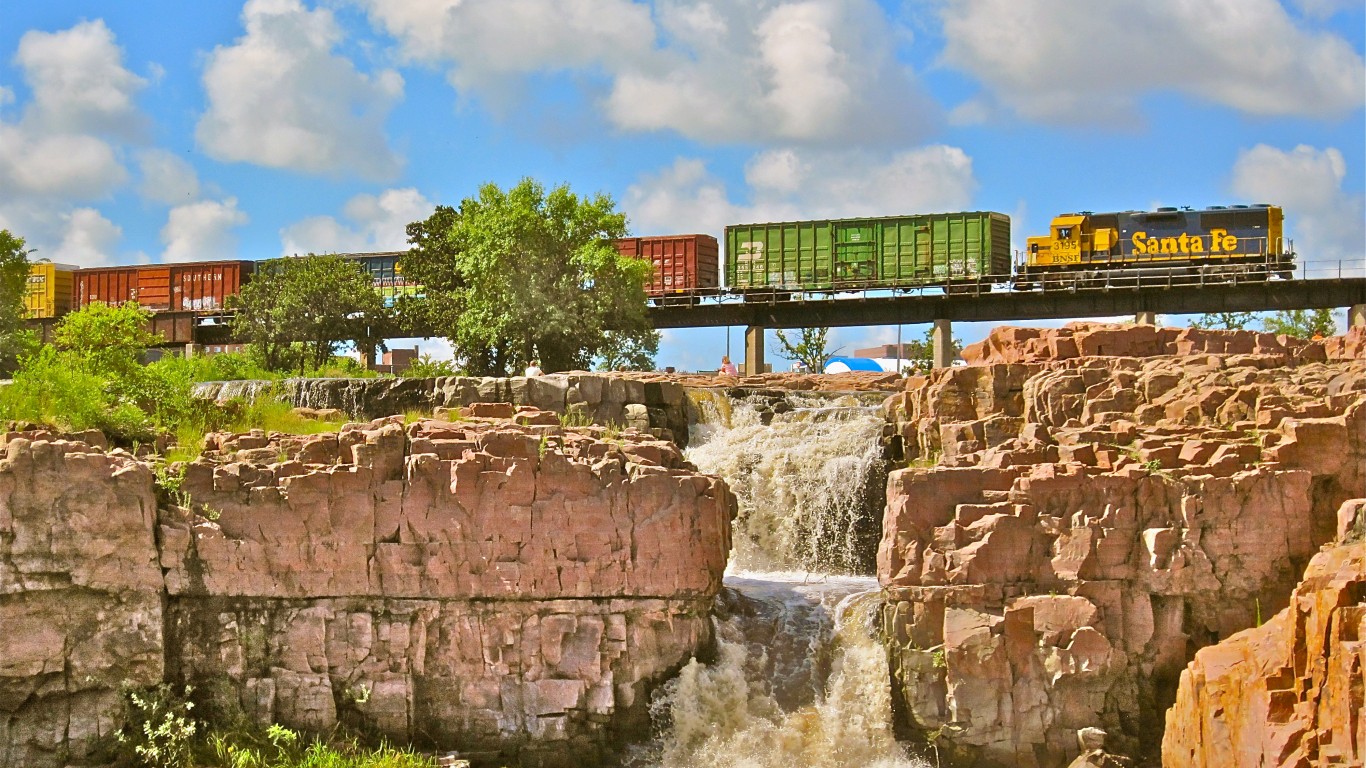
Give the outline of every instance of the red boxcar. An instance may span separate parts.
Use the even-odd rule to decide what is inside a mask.
[[[719,273],[719,243],[713,236],[696,234],[616,239],[615,244],[622,255],[649,260],[653,265],[653,279],[646,285],[647,294],[652,297],[689,292],[697,288],[717,288]]]
[[[76,272],[75,305],[78,309],[94,302],[113,304],[135,301],[147,309],[159,312],[209,312],[223,310],[228,296],[236,294],[254,271],[255,262],[249,261],[208,262],[85,269]]]

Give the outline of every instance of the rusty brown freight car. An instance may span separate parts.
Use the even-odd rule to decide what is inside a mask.
[[[622,255],[649,260],[653,266],[653,277],[646,287],[647,294],[652,298],[659,298],[674,294],[686,293],[701,288],[713,288],[718,285],[719,271],[719,242],[712,236],[695,234],[646,237],[621,238],[613,242]]]
[[[236,294],[254,271],[255,261],[221,261],[86,269],[76,271],[75,305],[78,309],[96,301],[111,304],[135,301],[145,308],[156,312],[215,312],[225,309],[227,297]]]

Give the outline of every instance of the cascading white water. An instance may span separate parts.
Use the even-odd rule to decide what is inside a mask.
[[[717,657],[711,665],[692,660],[668,686],[654,704],[658,721],[663,725],[660,738],[628,765],[668,768],[928,768],[928,764],[909,756],[893,737],[887,652],[873,636],[880,596],[872,577],[803,577],[799,574],[742,574],[728,578],[727,616],[719,621]]]
[[[718,392],[694,392],[698,415],[690,431],[687,457],[703,472],[722,476],[737,495],[740,509],[733,528],[732,568],[755,570],[806,570],[836,573],[869,573],[879,531],[885,471],[880,438],[885,421],[879,408],[849,395],[837,398],[788,393],[776,404],[757,396],[733,400]]]
[[[637,750],[625,763],[632,768],[926,768],[928,764],[907,754],[894,738],[887,652],[876,638],[876,618],[882,601],[873,576],[831,575],[827,572],[870,572],[870,550],[879,530],[884,467],[880,443],[884,420],[876,406],[856,398],[754,393],[733,399],[718,391],[691,393],[696,407],[686,455],[700,470],[722,476],[740,499],[730,571],[718,602],[715,659],[690,661],[654,700],[657,738]]]

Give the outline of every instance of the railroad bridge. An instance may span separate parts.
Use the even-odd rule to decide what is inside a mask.
[[[1055,278],[1026,292],[987,282],[955,286],[953,293],[934,287],[897,290],[855,290],[816,294],[767,289],[738,292],[715,289],[696,291],[661,301],[648,309],[655,328],[674,328],[740,326],[746,328],[745,370],[763,370],[765,362],[764,336],[766,330],[811,327],[839,327],[933,323],[935,367],[950,365],[951,322],[1007,322],[1104,316],[1133,315],[1136,322],[1154,324],[1158,314],[1182,314],[1348,308],[1350,325],[1366,327],[1366,261],[1317,264],[1314,276],[1291,279],[1238,279],[1223,275],[1130,274],[1111,280]],[[182,346],[192,355],[197,347],[235,343],[225,313],[162,312],[150,320],[151,331],[162,336],[166,347]],[[56,320],[32,320],[47,340]],[[434,329],[405,327],[403,336],[432,336]]]

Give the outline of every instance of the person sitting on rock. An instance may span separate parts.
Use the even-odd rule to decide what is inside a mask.
[[[719,372],[721,375],[736,377],[738,376],[738,370],[734,363],[732,363],[728,355],[722,357],[722,363]]]
[[[544,373],[540,366],[538,359],[532,359],[525,370],[524,375],[528,377],[542,376]]]

